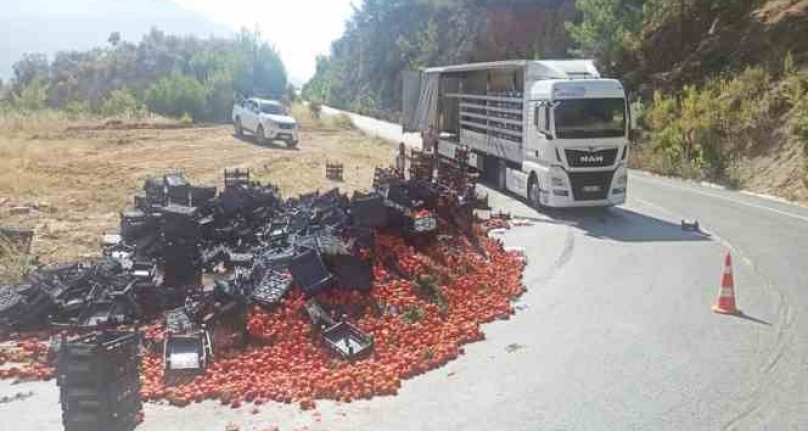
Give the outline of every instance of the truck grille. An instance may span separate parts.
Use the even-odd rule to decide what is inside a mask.
[[[597,200],[602,200],[607,198],[614,173],[612,170],[605,172],[569,172],[573,196],[574,200],[578,201]]]
[[[588,151],[582,150],[566,149],[565,153],[569,166],[577,168],[582,167],[605,167],[613,165],[617,157],[618,149],[616,148],[594,151]]]
[[[289,130],[294,129],[295,125],[294,123],[279,123],[279,128],[282,129]]]

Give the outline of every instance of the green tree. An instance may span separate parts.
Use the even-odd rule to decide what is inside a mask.
[[[125,89],[112,91],[110,94],[102,103],[100,109],[100,113],[105,116],[114,116],[137,115],[141,109],[141,105],[133,93]]]
[[[234,90],[232,74],[228,71],[220,71],[211,75],[205,83],[206,97],[206,107],[205,118],[212,121],[220,122],[229,121],[231,112],[234,102]]]
[[[112,32],[108,38],[108,42],[114,47],[117,47],[121,40],[121,36],[120,32],[114,31],[116,32]]]
[[[622,54],[636,45],[637,38],[643,24],[643,4],[645,0],[578,0],[576,6],[582,13],[583,17],[580,23],[567,23],[566,27],[571,36],[581,49],[584,55],[596,57],[607,72],[615,71],[619,66]]]
[[[12,68],[14,73],[13,86],[13,90],[19,93],[24,88],[29,86],[34,80],[39,79],[48,80],[50,69],[46,54],[36,53],[26,53],[20,60],[13,64]]]
[[[205,112],[206,96],[205,87],[194,78],[176,73],[160,79],[148,89],[145,99],[146,103],[150,110],[159,114],[178,118],[187,113],[194,119],[202,118]]]
[[[285,68],[276,50],[270,45],[262,40],[260,34],[257,30],[252,32],[243,29],[236,39],[240,60],[238,69],[235,75],[235,88],[239,93],[277,98],[281,98],[284,94],[287,83],[287,76]]]
[[[28,85],[21,89],[21,91],[15,96],[14,105],[20,109],[27,111],[31,111],[40,110],[46,107],[47,96],[49,85],[46,80],[46,79],[40,76],[36,76]]]

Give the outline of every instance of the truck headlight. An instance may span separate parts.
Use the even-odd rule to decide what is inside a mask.
[[[550,171],[550,177],[551,187],[557,187],[566,188],[567,183],[566,179],[566,175],[562,168],[554,167]]]

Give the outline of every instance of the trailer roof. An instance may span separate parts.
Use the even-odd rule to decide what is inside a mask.
[[[540,70],[544,76],[559,79],[590,78],[599,78],[600,75],[596,68],[593,60],[589,59],[561,59],[559,60],[510,60],[491,62],[473,63],[427,68],[422,70],[425,74],[433,74],[456,73],[479,71],[495,69],[512,69],[521,68],[525,69],[531,66],[531,69]]]
[[[515,68],[526,67],[530,60],[507,60],[503,61],[487,62],[461,64],[428,68],[424,69],[424,73],[441,73],[464,72],[498,68]]]

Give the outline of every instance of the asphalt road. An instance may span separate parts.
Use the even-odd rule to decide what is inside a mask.
[[[398,396],[344,404],[318,402],[317,415],[284,405],[267,406],[255,417],[245,408],[233,410],[209,401],[183,409],[149,405],[141,430],[221,430],[232,420],[248,429],[277,423],[281,429],[344,430],[783,430],[808,429],[808,294],[808,209],[747,195],[631,172],[627,205],[609,209],[537,213],[512,197],[489,190],[492,205],[531,222],[503,234],[506,244],[525,248],[529,262],[524,279],[529,291],[520,298],[514,318],[485,326],[486,340],[467,346],[465,355],[440,369],[405,382]],[[37,393],[33,397],[0,405],[0,423],[14,423],[14,430],[60,429],[56,385],[50,384],[0,385],[0,395],[32,388]],[[710,310],[718,291],[725,251],[732,249],[738,302],[746,318],[717,315]],[[706,233],[683,232],[678,225],[681,218],[698,218]]]

